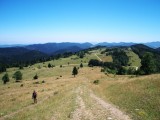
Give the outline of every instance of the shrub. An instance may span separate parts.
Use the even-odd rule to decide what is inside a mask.
[[[53,67],[52,66],[49,62],[48,67],[49,68]]]
[[[20,67],[19,65],[19,69],[23,69],[23,68],[22,64]]]
[[[95,84],[99,84],[99,80],[94,80],[93,83]]]
[[[45,83],[44,79],[42,82],[43,83]]]
[[[34,79],[38,79],[38,75],[37,74],[32,78]]]

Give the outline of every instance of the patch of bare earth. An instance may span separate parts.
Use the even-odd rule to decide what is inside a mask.
[[[78,87],[76,91],[77,95],[76,101],[77,105],[77,109],[72,113],[72,120],[131,120],[131,118],[123,112],[121,111],[113,105],[106,102],[100,98],[98,97],[85,87],[82,90],[82,87]]]
[[[89,120],[93,120],[94,119],[92,113],[88,110],[87,110],[84,102],[81,96],[83,93],[83,92],[80,87],[76,90],[77,96],[76,100],[77,108],[73,113],[73,115],[72,120],[84,120],[88,119]]]
[[[100,106],[104,108],[101,109],[105,109],[107,112],[108,116],[106,116],[106,119],[109,120],[131,120],[131,118],[127,115],[121,111],[113,105],[108,103],[104,101],[103,100],[92,93],[89,95],[95,100],[96,104],[102,105]]]

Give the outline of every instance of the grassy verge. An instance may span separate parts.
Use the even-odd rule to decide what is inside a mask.
[[[160,118],[160,83],[159,79],[160,75],[152,75],[150,76],[146,76],[137,78],[133,78],[123,77],[118,76],[117,78],[112,79],[108,78],[108,80],[106,79],[101,79],[99,85],[92,85],[92,87],[96,93],[102,96],[106,99],[110,101],[114,104],[118,106],[125,111],[130,114],[131,114],[134,120],[159,120]]]

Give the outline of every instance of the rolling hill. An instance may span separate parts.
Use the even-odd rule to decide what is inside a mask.
[[[101,54],[106,48],[93,48],[88,51],[82,59],[75,54],[68,57],[51,60],[44,62],[40,62],[21,69],[18,67],[11,68],[7,68],[7,72],[9,76],[10,80],[7,84],[3,85],[2,80],[0,83],[0,97],[1,95],[0,104],[0,113],[0,119],[4,120],[8,119],[13,120],[44,119],[51,120],[78,120],[76,119],[83,120],[92,119],[99,120],[111,119],[122,120],[159,120],[160,116],[159,111],[160,98],[159,94],[160,86],[160,80],[159,82],[160,75],[156,74],[144,76],[125,75],[105,74],[100,67],[88,67],[87,64],[90,59],[95,59],[99,60],[98,57],[103,58],[103,54]],[[23,79],[17,83],[13,77],[12,79],[13,74],[17,71],[21,71],[23,75]],[[36,90],[38,95],[38,103],[34,104],[31,97],[33,90]],[[83,67],[78,69],[78,74],[75,78],[72,74],[73,66],[79,67],[80,63],[83,63]],[[34,81],[33,76],[37,74],[39,79],[35,80]],[[133,47],[138,49],[142,47],[141,45],[138,45]],[[148,47],[144,46],[143,47],[144,51],[148,51]],[[50,68],[47,66],[49,63],[55,66]],[[5,72],[0,74],[1,79],[5,73]],[[118,49],[123,49],[128,50],[128,49],[122,47]],[[25,52],[26,57],[29,52]],[[105,58],[104,60],[109,58]]]
[[[9,48],[0,48],[0,63],[3,64],[9,64],[7,65],[15,63],[22,62],[22,63],[25,62],[34,61],[32,60],[43,58],[48,57],[48,55],[44,53],[37,51],[33,50],[29,50],[25,48],[21,47],[13,47]]]
[[[89,43],[81,43],[83,44],[79,43],[71,43],[67,42],[65,43],[53,43],[39,44],[29,45],[24,48],[26,48],[30,50],[34,50],[42,52],[50,55],[54,55],[54,53],[60,53],[61,50],[63,52],[68,51],[72,51],[70,52],[74,51],[73,52],[88,48],[89,48],[93,45]]]

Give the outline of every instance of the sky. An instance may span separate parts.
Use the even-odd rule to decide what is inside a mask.
[[[79,43],[88,42],[94,43],[103,42],[143,42],[160,41],[160,0],[0,0],[0,44],[29,44],[36,43],[59,42],[81,42]]]

